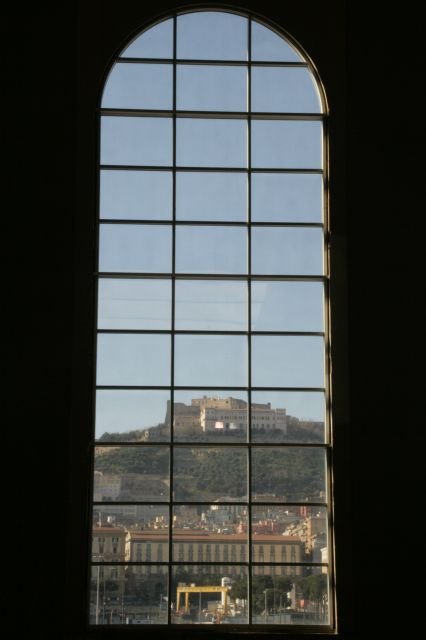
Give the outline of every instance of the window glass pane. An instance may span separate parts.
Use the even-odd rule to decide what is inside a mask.
[[[152,529],[154,526],[162,531],[162,533],[168,537],[169,525],[169,511],[167,506],[159,504],[131,504],[121,505],[107,502],[107,503],[93,505],[92,521],[93,523],[93,535],[96,536],[95,530],[105,525],[128,530],[137,528]],[[103,562],[103,558],[100,557],[91,559]],[[112,537],[116,537],[112,533]]]
[[[247,60],[247,44],[248,22],[246,18],[228,13],[202,11],[193,13],[177,16],[177,57],[181,59],[236,60]]]
[[[242,274],[247,272],[247,229],[240,227],[201,226],[184,226],[176,228],[176,271],[182,273],[231,274]]]
[[[259,61],[294,62],[304,62],[301,57],[285,39],[275,33],[269,28],[258,23],[252,20],[252,60]]]
[[[101,164],[110,165],[131,165],[168,166],[172,164],[172,118],[133,117],[103,116],[101,120]]]
[[[172,216],[172,173],[165,171],[136,171],[102,170],[100,174],[100,218],[109,219],[133,219],[170,220]]]
[[[146,109],[169,110],[173,108],[173,65],[122,63],[116,63],[111,71],[103,92],[102,103],[102,108]]]
[[[327,511],[325,507],[263,505],[252,507],[251,515],[252,519],[251,528],[253,544],[253,558],[255,562],[273,563],[286,562],[324,562],[321,550],[328,545],[328,532]]]
[[[322,210],[323,196],[323,176],[318,174],[253,173],[251,177],[252,211],[252,222],[322,222],[323,216]]]
[[[113,520],[108,516],[108,522],[105,517],[105,525],[94,523],[92,531],[93,536],[91,549],[92,553],[92,560],[96,562],[123,562],[125,559],[125,542],[126,532],[124,528],[113,524]],[[101,515],[101,511],[94,510],[94,515]]]
[[[323,231],[319,228],[288,228],[258,227],[252,229],[252,270],[253,274],[290,275],[323,275]]]
[[[247,449],[242,447],[202,448],[178,446],[174,450],[173,464],[174,468],[174,499],[178,501],[219,501],[223,498],[227,502],[237,501],[247,498]]]
[[[90,625],[138,625],[167,624],[168,616],[167,612],[168,594],[168,565],[128,566],[98,566],[92,566],[91,574],[90,595]]]
[[[314,79],[310,70],[302,67],[259,67],[253,66],[251,77],[252,99],[251,107],[253,111],[264,112],[303,113],[320,113],[322,109],[318,90]]]
[[[329,611],[329,579],[327,567],[303,566],[287,566],[264,565],[252,567],[253,624],[258,625],[322,625],[330,624]]]
[[[247,218],[247,175],[243,173],[184,172],[177,172],[176,179],[176,215],[178,220],[211,221],[234,221],[245,222]]]
[[[170,384],[170,336],[166,335],[142,334],[99,334],[97,352],[97,385],[143,386],[166,386]]]
[[[129,532],[128,539],[128,551],[131,560],[138,562],[143,561],[147,562],[156,561],[160,562],[169,557],[168,550],[168,544],[169,540],[168,531],[164,528],[164,524],[160,516],[160,519],[152,520],[147,527],[142,530]],[[161,602],[162,608],[167,608],[167,602]],[[145,569],[152,572],[154,565]]]
[[[157,24],[143,32],[132,41],[123,51],[120,55],[124,57],[147,58],[173,58],[173,19],[168,19]]]
[[[100,226],[99,239],[99,270],[103,272],[144,273],[158,273],[171,272],[171,259],[172,237],[171,227],[167,226],[147,225],[129,225],[105,224]]]
[[[283,502],[326,502],[326,463],[325,450],[311,447],[276,447],[252,447],[252,498],[256,501],[267,502],[271,500]]]
[[[252,440],[263,441],[262,435],[266,441],[274,439],[279,441],[285,439],[287,431],[287,422],[286,409],[283,407],[276,407],[272,406],[271,402],[261,403],[253,401],[251,405],[251,432]]]
[[[97,390],[96,395],[96,440],[124,442],[147,440],[145,441],[157,441],[170,440],[170,424],[167,419],[170,397],[170,391],[154,390]]]
[[[175,595],[172,595],[172,624],[248,624],[248,588],[247,567],[229,565],[182,565],[176,564],[173,568],[172,589],[179,599],[175,602]],[[224,585],[228,587],[235,586],[234,596],[235,600],[232,599],[232,592],[227,590],[229,595],[226,610],[221,591],[197,591],[197,586],[204,586],[209,585],[214,589],[219,589]],[[188,602],[188,611],[185,613],[185,592],[187,592]],[[193,589],[188,585],[194,585]]]
[[[117,562],[145,560],[146,555],[142,553],[138,554],[137,549],[138,544],[146,546],[146,539],[152,541],[153,537],[167,547],[169,536],[169,511],[167,505],[143,505],[137,504],[119,505],[111,504],[97,504],[93,505],[92,552],[92,562]],[[152,560],[158,560],[158,554],[153,553]],[[164,553],[164,560],[168,557],[168,553]]]
[[[182,110],[229,111],[247,111],[247,68],[239,66],[185,65],[177,65],[177,109]]]
[[[231,390],[222,391],[212,390],[187,390],[174,392],[174,407],[173,436],[175,441],[186,442],[247,442],[248,407],[248,398],[246,392]]]
[[[177,118],[177,165],[191,167],[247,167],[247,123],[243,120],[199,119]]]
[[[323,286],[322,282],[288,281],[253,281],[251,289],[252,315],[251,313],[252,327],[253,331],[295,331],[318,332],[324,331],[324,305]]]
[[[99,280],[98,293],[98,328],[103,329],[162,329],[166,330],[171,328],[171,281],[156,279],[111,279],[103,278]]]
[[[324,387],[324,341],[322,337],[310,336],[252,336],[252,382],[254,386],[265,387]]]
[[[189,281],[177,280],[175,291],[175,325],[176,329],[243,331],[247,330],[247,317],[248,313],[247,306],[247,283],[241,281],[205,280],[193,280]]]
[[[175,383],[179,386],[217,386],[221,387],[246,386],[247,382],[247,340],[246,336],[206,335],[176,335],[175,340]]]
[[[252,167],[257,168],[279,168],[322,169],[322,123],[316,121],[252,120]]]
[[[252,391],[252,428],[251,435],[254,442],[300,442],[323,443],[325,439],[325,394],[321,392],[308,392],[300,391],[290,392]]]
[[[170,455],[168,446],[152,446],[146,447],[142,446],[95,447],[94,476],[94,502],[112,501],[123,502],[154,501],[159,502],[169,501],[169,475]]]
[[[193,506],[187,505],[175,506],[173,510],[173,526],[172,530],[173,552],[173,560],[182,562],[182,550],[178,545],[183,545],[184,561],[195,561],[199,559],[206,562],[214,562],[215,545],[219,545],[220,561],[226,561],[225,548],[228,552],[228,561],[233,554],[235,563],[240,560],[242,545],[247,547],[248,528],[247,513],[247,507],[234,505],[214,503]],[[248,549],[246,553],[248,558]]]

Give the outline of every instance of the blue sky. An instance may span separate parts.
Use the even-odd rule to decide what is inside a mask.
[[[296,226],[302,223],[321,223],[323,218],[322,125],[320,121],[297,119],[252,119],[250,142],[247,118],[176,118],[176,221],[194,221],[194,225],[176,226],[175,267],[178,274],[247,275],[249,233],[246,226],[200,226],[197,222],[247,222],[249,201],[252,221],[266,225],[251,228],[251,275],[320,276],[324,274],[323,229]],[[172,271],[173,165],[173,118],[131,115],[101,117],[101,163],[112,168],[100,171],[100,218],[124,222],[120,224],[100,224],[99,271],[116,274],[151,273],[170,275]],[[98,328],[108,330],[171,330],[172,285],[170,279],[135,279],[111,277],[99,281]],[[248,344],[246,336],[176,335],[175,340],[175,384],[184,386],[231,387],[248,385]],[[170,385],[171,335],[102,334],[98,336],[97,385]],[[175,328],[190,331],[248,331],[248,286],[245,280],[190,280],[178,279],[175,291]],[[251,286],[251,328],[256,331],[324,332],[324,285],[317,281],[254,281]],[[320,336],[254,336],[251,343],[252,382],[254,386],[324,387],[324,362],[324,339]],[[228,13],[202,12],[177,16],[177,59],[248,60],[248,19]],[[248,107],[248,66],[177,64],[177,109],[245,112]],[[123,60],[112,67],[101,101],[104,108],[169,110],[173,108],[173,66],[169,63],[127,63]],[[253,111],[321,114],[322,106],[315,80],[308,67],[253,66],[251,74],[251,105]],[[164,419],[168,391],[123,391],[97,393],[97,433],[149,426]],[[122,53],[122,57],[169,59],[173,56],[173,22],[167,19],[137,37]],[[324,420],[324,394],[299,392],[256,392],[259,402],[270,402],[301,418]],[[304,62],[292,46],[272,31],[252,22],[252,61]],[[163,225],[136,224],[147,220],[169,222]],[[277,173],[266,169],[301,170],[295,173]],[[195,169],[230,168],[228,173]],[[267,226],[279,222],[296,225],[288,227]],[[247,171],[250,151],[252,173],[249,181]],[[136,167],[124,172],[114,165]],[[178,171],[184,167],[193,167],[194,171]]]

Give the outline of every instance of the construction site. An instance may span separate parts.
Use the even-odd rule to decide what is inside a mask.
[[[176,608],[173,612],[173,622],[178,623],[218,624],[231,622],[234,623],[245,623],[244,602],[235,602],[230,598],[229,593],[231,586],[231,578],[223,577],[220,585],[202,585],[179,583],[176,592]]]

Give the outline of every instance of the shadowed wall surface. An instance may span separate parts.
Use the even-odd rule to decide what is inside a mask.
[[[3,8],[10,76],[4,102],[13,107],[16,124],[6,127],[5,140],[11,171],[7,189],[11,204],[7,214],[16,223],[6,240],[5,252],[10,261],[12,303],[19,321],[10,323],[6,340],[11,347],[10,372],[19,385],[7,411],[11,438],[9,478],[26,478],[13,493],[17,515],[9,521],[25,542],[26,554],[13,547],[19,563],[13,573],[17,586],[13,588],[16,626],[29,621],[32,630],[69,639],[91,637],[84,629],[84,607],[88,464],[86,425],[91,409],[93,294],[90,276],[93,266],[93,238],[96,210],[96,102],[110,58],[129,36],[154,16],[180,5],[159,1],[153,6],[129,1],[108,2],[44,4],[19,14]],[[344,301],[341,326],[348,328],[348,341],[343,333],[333,336],[335,349],[345,356],[335,362],[344,382],[348,363],[349,404],[341,394],[337,408],[336,445],[342,456],[336,462],[336,519],[338,586],[341,597],[341,637],[370,637],[366,629],[398,628],[419,623],[414,610],[420,603],[409,577],[423,548],[416,545],[415,520],[420,506],[415,496],[421,483],[423,432],[408,418],[411,401],[402,394],[412,370],[406,336],[402,339],[410,302],[406,280],[410,276],[411,240],[419,219],[415,173],[419,155],[416,90],[420,87],[419,23],[406,4],[403,12],[370,16],[360,4],[331,1],[314,3],[249,3],[247,7],[282,25],[311,55],[325,84],[331,108],[332,165],[332,226],[338,251],[347,252],[348,302]],[[374,583],[374,620],[364,598],[366,584]]]

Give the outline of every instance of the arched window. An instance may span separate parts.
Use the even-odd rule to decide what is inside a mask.
[[[238,624],[334,629],[330,474],[329,303],[326,100],[314,64],[291,37],[251,16],[217,9],[176,13],[142,31],[117,56],[106,79],[100,104],[99,213],[97,296],[96,407],[93,446],[93,503],[100,520],[154,541],[167,538],[169,553],[151,560],[131,562],[127,548],[119,559],[126,566],[125,579],[117,587],[135,619],[160,625],[181,624],[183,612],[188,623],[201,623],[192,613],[200,593],[190,594],[184,612],[176,607],[177,582],[213,586],[230,585],[230,604],[219,619]],[[124,614],[99,617],[97,569],[106,559],[93,553],[90,623],[123,624]],[[214,544],[215,556],[184,557],[182,540],[189,537],[201,546]],[[291,610],[283,615],[283,603],[292,592]],[[167,599],[155,608],[155,588]],[[226,551],[240,545],[240,562]],[[280,557],[272,552],[280,544]]]

